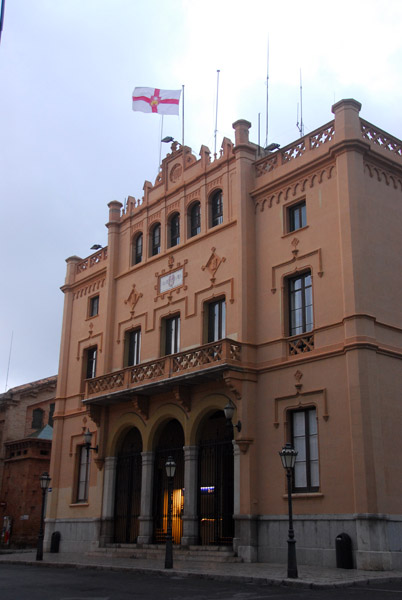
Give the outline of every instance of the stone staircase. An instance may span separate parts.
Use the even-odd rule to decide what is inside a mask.
[[[237,563],[242,562],[242,559],[236,556],[231,547],[225,546],[192,546],[184,547],[173,545],[173,551],[174,559],[180,561],[224,562],[229,563]],[[105,556],[120,558],[159,560],[163,560],[165,556],[165,545],[146,545],[138,546],[135,544],[107,544],[105,548],[100,548],[87,552],[86,555],[94,557]]]

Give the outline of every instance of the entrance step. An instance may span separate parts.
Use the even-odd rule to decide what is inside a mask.
[[[173,545],[174,558],[177,560],[188,561],[225,562],[229,563],[242,562],[241,558],[237,557],[231,548],[226,546],[194,546],[184,547]],[[85,553],[89,556],[106,556],[123,558],[164,560],[165,554],[165,545],[145,545],[139,546],[135,544],[109,544],[105,547]]]

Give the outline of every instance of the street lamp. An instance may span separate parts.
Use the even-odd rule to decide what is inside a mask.
[[[234,413],[235,407],[231,401],[229,401],[225,407],[223,409],[228,426],[230,426],[233,428],[237,428],[238,432],[242,431],[241,430],[241,424],[240,419],[237,424],[233,424],[232,421]]]
[[[294,534],[292,512],[292,471],[295,465],[296,457],[298,453],[289,442],[285,444],[285,445],[279,453],[283,466],[286,471],[288,492],[288,512],[289,516],[288,545],[288,578],[298,578],[296,554],[296,541],[294,538]]]
[[[45,498],[51,479],[48,473],[44,472],[39,479],[42,492],[42,502],[40,523],[40,527],[39,531],[37,549],[36,560],[43,560],[43,550],[44,528],[44,522],[45,502]]]
[[[172,527],[172,507],[173,485],[173,480],[175,473],[176,468],[176,464],[172,456],[169,456],[165,464],[166,472],[168,480],[168,507],[167,526],[166,543],[165,566],[166,569],[173,568],[173,550]]]

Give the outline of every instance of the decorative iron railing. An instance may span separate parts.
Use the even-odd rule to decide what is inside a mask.
[[[204,345],[191,350],[163,357],[153,361],[146,362],[111,373],[87,380],[86,384],[85,397],[100,395],[106,392],[111,392],[134,388],[145,383],[152,383],[182,375],[187,371],[200,371],[214,365],[224,364],[228,362],[237,362],[241,360],[241,344],[228,339],[224,339],[219,341]]]

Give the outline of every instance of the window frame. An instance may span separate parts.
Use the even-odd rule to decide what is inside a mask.
[[[313,280],[311,270],[306,270],[286,278],[287,302],[287,319],[288,317],[287,332],[290,337],[303,335],[311,332],[314,328],[314,313],[313,290]],[[302,283],[300,289],[292,289],[292,287],[299,279]],[[297,324],[296,313],[300,310],[301,318],[301,325]],[[301,301],[301,306],[297,306],[297,295],[300,291]],[[310,278],[310,282],[306,285],[307,278]],[[309,312],[311,315],[311,322],[309,319]],[[295,330],[300,329],[300,331]]]
[[[212,343],[220,340],[226,338],[226,303],[225,296],[208,302],[205,310],[206,322],[206,337],[207,343]]]
[[[320,488],[320,467],[319,458],[318,427],[317,408],[314,406],[308,406],[300,409],[290,410],[290,437],[292,446],[299,451],[293,471],[292,476],[292,489],[294,493],[312,493],[319,492]],[[295,415],[298,414],[304,414],[304,435],[295,436]],[[301,471],[302,468],[304,471],[303,475],[307,484],[303,486],[296,486],[298,475],[297,471]],[[304,454],[305,460],[301,460],[300,449],[300,444],[295,441],[296,436],[300,440],[304,439]],[[316,485],[312,485],[313,473],[312,475],[312,464],[317,464],[316,473]],[[311,425],[310,414],[314,413],[312,418],[314,421],[315,427],[313,432],[311,432]],[[313,446],[315,444],[316,452],[316,458],[311,456],[314,451]]]
[[[156,256],[161,253],[161,226],[160,222],[158,222],[153,225],[150,232],[150,255],[152,256]],[[158,232],[158,238],[156,238],[156,232]]]
[[[307,226],[306,200],[304,199],[291,204],[286,207],[286,232],[291,233],[303,228]]]
[[[75,502],[78,504],[88,503],[89,495],[89,487],[90,473],[91,459],[90,452],[87,450],[85,445],[77,445],[77,466],[76,485]]]
[[[98,294],[89,298],[88,305],[88,318],[92,318],[98,316],[99,312],[100,297],[99,294]]]
[[[180,244],[180,212],[174,212],[169,218],[169,247],[174,247]]]
[[[38,430],[43,428],[44,424],[44,411],[42,408],[38,407],[33,409],[32,413],[32,417],[31,428],[32,429]]]
[[[210,198],[210,227],[212,228],[217,226],[223,223],[223,193],[221,189],[219,189],[212,194]]]
[[[134,266],[142,262],[143,258],[143,237],[144,237],[142,232],[140,232],[133,238],[132,247],[132,265]]]
[[[124,366],[126,367],[140,365],[141,340],[141,328],[136,328],[125,331],[124,342]],[[132,345],[131,340],[134,336],[136,339]],[[133,344],[134,348],[131,348]]]
[[[163,328],[162,345],[163,355],[166,356],[174,354],[180,352],[180,313],[167,317],[163,318]]]
[[[85,379],[92,379],[96,377],[97,361],[97,356],[98,350],[97,346],[92,346],[85,349],[85,362],[84,366],[85,370]]]
[[[196,201],[190,206],[189,213],[189,238],[195,237],[201,233],[201,205],[200,201]]]

